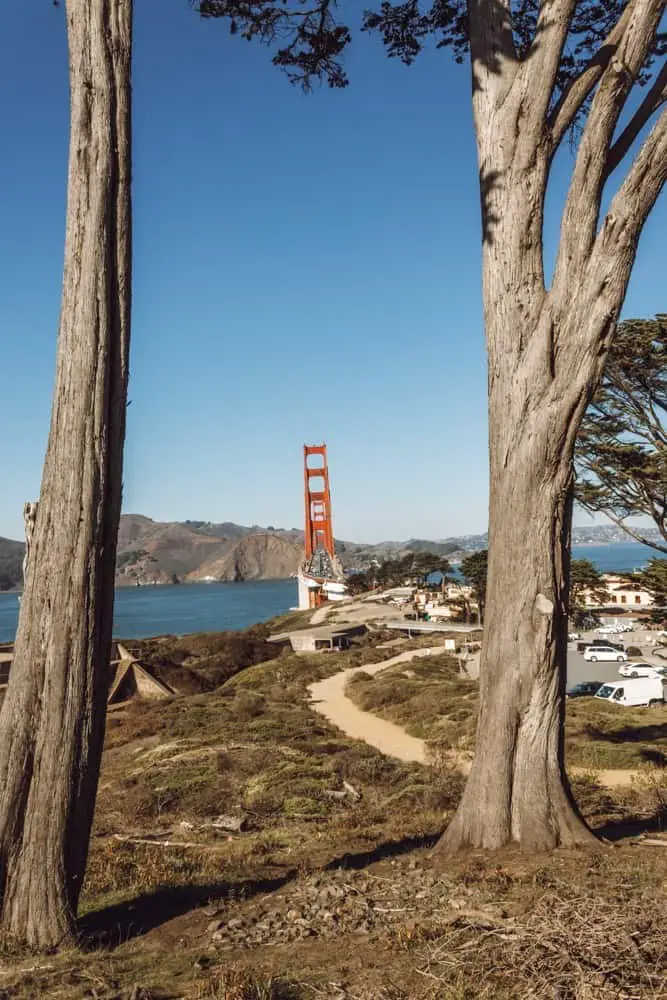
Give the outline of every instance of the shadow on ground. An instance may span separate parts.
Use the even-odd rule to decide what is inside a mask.
[[[600,728],[592,724],[586,725],[584,729],[586,736],[590,739],[600,742],[606,742],[615,744],[634,743],[652,743],[665,739],[667,732],[665,723],[640,726],[629,726],[610,731]]]
[[[79,923],[79,929],[84,947],[116,947],[128,940],[145,934],[179,916],[212,902],[233,899],[248,899],[259,894],[266,894],[278,890],[296,876],[296,869],[291,869],[284,875],[276,878],[160,887],[153,891],[123,902],[87,914]]]
[[[667,807],[648,817],[638,818],[628,817],[615,821],[611,821],[594,829],[597,836],[611,842],[616,842],[624,839],[659,833],[667,832]]]
[[[78,924],[83,946],[91,948],[114,948],[131,939],[142,936],[174,919],[209,903],[234,899],[246,900],[258,895],[273,893],[295,879],[299,873],[298,868],[291,868],[281,876],[254,880],[160,887],[154,891],[87,914]],[[326,871],[345,868],[361,869],[375,862],[405,854],[418,849],[432,847],[438,839],[438,835],[424,835],[383,843],[368,851],[344,854],[321,866]]]

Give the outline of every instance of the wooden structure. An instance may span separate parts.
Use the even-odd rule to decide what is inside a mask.
[[[157,678],[145,667],[120,643],[115,642],[112,648],[112,659],[110,663],[110,683],[107,704],[114,704],[137,697],[148,700],[161,700],[173,697],[175,693],[167,684]],[[0,691],[7,687],[13,654],[13,644],[1,644],[0,649]]]

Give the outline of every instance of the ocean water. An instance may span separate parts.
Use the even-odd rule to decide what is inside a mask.
[[[605,545],[574,545],[572,551],[572,557],[578,559],[588,559],[602,572],[613,572],[641,570],[651,557],[662,557],[661,553],[647,546],[634,542]]]
[[[116,592],[113,635],[118,638],[139,638],[163,634],[183,634],[202,631],[219,631],[240,629],[287,612],[297,604],[296,579],[236,583],[193,584],[174,586],[169,585],[119,588]],[[0,594],[0,643],[14,640],[18,617],[19,603],[17,594]]]
[[[295,579],[275,581],[152,586],[122,588],[116,591],[113,634],[119,638],[141,638],[153,635],[240,629],[286,612],[297,603],[297,588]],[[573,558],[589,558],[602,572],[629,571],[641,568],[651,556],[660,555],[653,550],[638,543],[624,543],[605,546],[586,545],[573,547]],[[17,594],[0,594],[0,642],[12,641],[15,635],[19,606]]]

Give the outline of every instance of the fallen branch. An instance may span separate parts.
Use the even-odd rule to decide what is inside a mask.
[[[120,834],[113,834],[111,838],[120,842],[167,848],[193,848],[210,851],[215,851],[219,849],[218,845],[209,844],[197,842],[171,840],[153,840],[149,838],[134,837]]]

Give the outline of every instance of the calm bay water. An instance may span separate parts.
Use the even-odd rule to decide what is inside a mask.
[[[572,551],[572,557],[576,559],[588,559],[602,572],[615,572],[641,570],[645,565],[650,557],[661,557],[661,553],[647,546],[634,542],[605,545],[574,545]]]
[[[121,588],[116,593],[113,634],[120,638],[140,638],[153,635],[240,629],[286,612],[297,603],[296,580],[290,580],[231,583],[194,584],[175,586],[156,586]],[[573,557],[590,559],[602,572],[629,571],[641,568],[651,556],[660,554],[637,542],[604,546],[586,545],[573,547]],[[0,643],[14,640],[19,608],[18,595],[0,593]]]
[[[116,591],[113,635],[119,638],[140,638],[153,635],[241,629],[289,611],[297,602],[296,579],[238,583],[220,583],[152,586],[121,588]],[[18,594],[0,594],[0,643],[14,640],[19,608]]]

